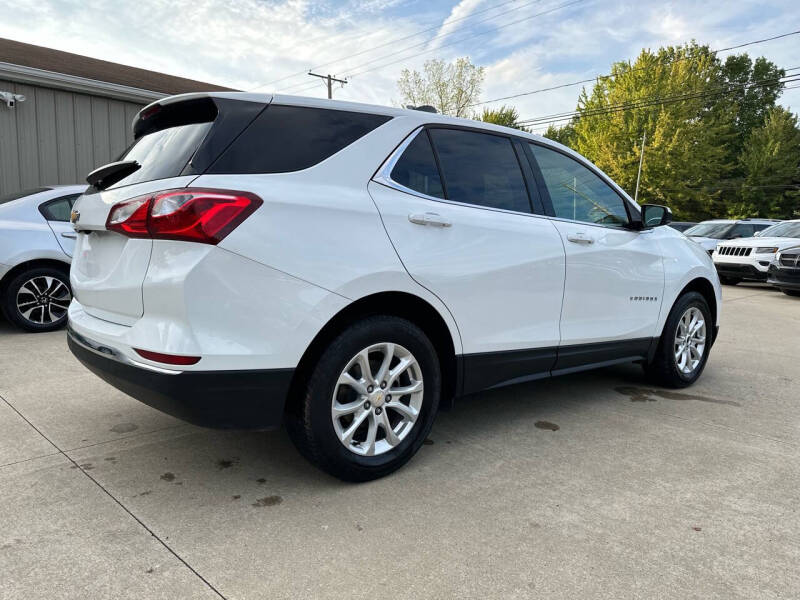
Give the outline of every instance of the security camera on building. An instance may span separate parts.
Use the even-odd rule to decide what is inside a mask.
[[[14,94],[3,90],[0,94],[0,99],[5,103],[8,108],[14,108],[18,102],[23,102],[27,98],[21,94]]]

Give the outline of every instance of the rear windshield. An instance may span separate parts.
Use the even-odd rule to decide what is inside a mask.
[[[42,187],[39,188],[24,190],[0,196],[0,204],[3,204],[9,202],[28,196],[51,190],[53,188]]]
[[[181,125],[159,130],[139,138],[118,160],[125,161],[134,160],[141,164],[140,168],[111,186],[113,188],[142,182],[179,176],[193,156],[212,126],[213,122],[204,122]]]

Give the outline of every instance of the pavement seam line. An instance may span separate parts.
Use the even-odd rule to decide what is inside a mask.
[[[45,454],[32,457],[8,463],[0,464],[0,469],[7,467],[24,463],[37,460],[48,457],[60,455],[62,452],[54,452]]]
[[[132,518],[154,538],[170,553],[196,576],[212,591],[223,600],[228,600],[225,596],[163,540],[138,517],[98,481],[84,469],[70,456],[41,431],[14,406],[1,395],[0,399],[6,404],[33,429],[62,455],[68,460],[82,473],[99,488]]]

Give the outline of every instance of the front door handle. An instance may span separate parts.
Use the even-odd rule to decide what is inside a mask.
[[[588,245],[593,243],[594,239],[581,232],[578,233],[570,234],[567,237],[568,241],[575,243]]]
[[[66,232],[62,232],[61,235],[62,237],[71,239],[75,239],[77,238],[77,234],[76,233]]]
[[[411,223],[422,225],[445,228],[445,227],[449,227],[453,224],[437,213],[429,212],[424,213],[412,214],[407,217]]]

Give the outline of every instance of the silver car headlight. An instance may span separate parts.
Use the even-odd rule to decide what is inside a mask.
[[[774,254],[778,251],[778,247],[758,247],[754,250],[756,254]]]

